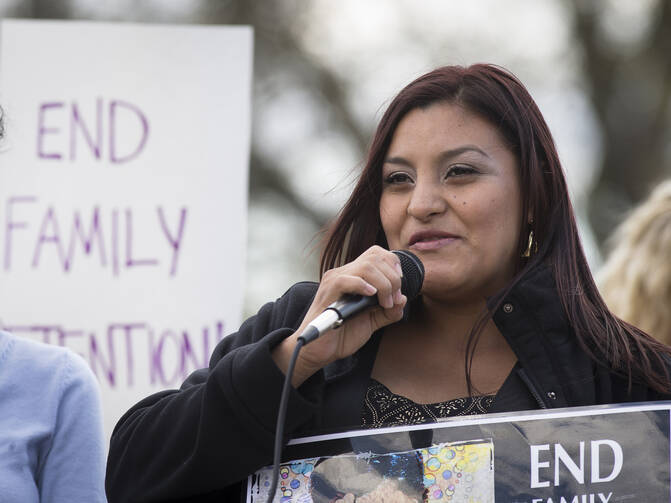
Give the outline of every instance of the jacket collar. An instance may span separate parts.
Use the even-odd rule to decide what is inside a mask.
[[[556,284],[552,270],[544,265],[539,265],[528,271],[503,299],[493,315],[493,321],[515,353],[530,380],[532,386],[536,388],[550,407],[573,406],[594,403],[594,366],[592,361],[581,347],[569,323],[557,291]],[[490,304],[488,308],[493,309],[494,305]]]

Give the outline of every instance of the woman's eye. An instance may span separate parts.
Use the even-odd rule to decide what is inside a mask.
[[[385,184],[400,184],[412,182],[412,178],[406,173],[402,172],[396,172],[388,175],[385,179]]]
[[[458,177],[476,174],[477,172],[475,169],[467,165],[454,165],[449,168],[446,173],[446,178],[451,177]]]

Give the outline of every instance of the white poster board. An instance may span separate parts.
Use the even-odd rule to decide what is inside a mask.
[[[106,431],[108,435],[121,414],[139,399],[158,390],[177,387],[190,371],[205,366],[215,344],[240,322],[244,281],[252,64],[252,30],[246,27],[178,26],[7,20],[1,22],[0,99],[7,119],[7,137],[0,160],[0,319],[3,327],[21,336],[71,348],[87,360],[101,384]]]

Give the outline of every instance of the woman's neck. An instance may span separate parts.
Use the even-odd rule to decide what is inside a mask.
[[[482,323],[486,313],[486,299],[480,299],[461,303],[440,301],[423,296],[421,313],[415,321],[418,329],[416,333],[428,343],[439,344],[444,347],[448,347],[454,351],[465,352],[469,336],[478,323]],[[478,342],[479,347],[484,348],[493,342],[500,344],[501,334],[490,319],[485,324]]]
[[[418,403],[433,403],[469,395],[465,372],[467,357],[468,341],[474,328],[486,313],[485,301],[463,305],[439,303],[424,297],[422,308],[406,323],[393,324],[385,329],[373,370],[372,376],[394,392]],[[493,321],[489,319],[485,321],[479,334],[473,355],[471,370],[471,383],[479,393],[492,394],[501,386],[516,361],[516,357]]]

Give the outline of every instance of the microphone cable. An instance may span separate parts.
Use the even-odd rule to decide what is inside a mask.
[[[266,503],[272,503],[277,488],[279,476],[279,468],[281,461],[281,455],[283,446],[284,428],[292,377],[297,358],[300,350],[306,342],[302,335],[298,339],[290,360],[284,382],[279,406],[274,445],[273,467],[272,474],[272,481],[270,486]]]

